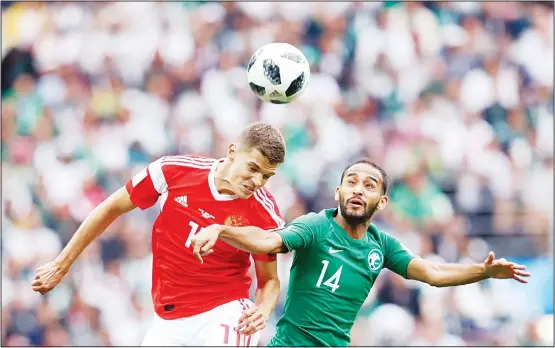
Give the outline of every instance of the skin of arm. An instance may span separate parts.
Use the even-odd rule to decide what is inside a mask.
[[[482,264],[436,264],[420,258],[414,258],[409,264],[407,270],[407,278],[420,281],[436,287],[441,287],[463,285],[481,281],[489,278],[485,272],[485,266]]]
[[[288,251],[283,242],[282,238],[278,233],[267,231],[257,227],[252,226],[244,227],[236,227],[221,225],[219,225],[219,238],[227,243],[245,251],[255,254],[270,254],[283,253]]]
[[[269,317],[276,305],[280,294],[280,283],[277,272],[277,261],[268,262],[260,261],[255,261],[255,266],[257,281],[257,288],[255,296],[255,302],[256,306],[248,309],[241,315],[237,329],[246,335],[250,335],[265,328]]]
[[[275,308],[280,292],[280,283],[277,270],[277,261],[269,262],[255,261],[255,267],[257,282],[257,288],[255,296],[255,303],[260,310],[268,317]]]
[[[113,223],[118,217],[136,208],[130,199],[129,195],[125,187],[122,187],[95,208],[83,222],[69,242],[56,259],[56,263],[60,265],[61,269],[67,271],[78,257],[88,245],[105,231],[109,225]]]
[[[33,290],[39,292],[43,295],[56,287],[67,273],[75,261],[87,246],[95,239],[106,230],[109,225],[120,216],[136,208],[136,207],[131,201],[128,193],[125,187],[122,187],[105,200],[94,209],[83,222],[78,229],[67,245],[55,259],[39,267],[31,284]]]
[[[532,276],[529,272],[525,272],[526,267],[503,259],[495,259],[495,254],[491,251],[485,261],[481,264],[456,264],[452,263],[442,264],[434,263],[418,258],[411,260],[407,268],[407,278],[420,281],[436,287],[442,287],[463,285],[478,282],[489,278],[504,279],[513,279],[523,283],[528,283],[526,277]]]

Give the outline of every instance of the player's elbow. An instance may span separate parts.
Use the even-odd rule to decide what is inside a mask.
[[[98,208],[105,214],[113,217],[117,217],[124,214],[128,212],[136,207],[131,200],[128,192],[124,186],[111,195],[105,200],[100,204]]]
[[[424,278],[424,282],[434,287],[444,287],[443,283],[440,269],[437,265],[430,263],[428,267],[426,269]]]
[[[280,291],[280,281],[277,275],[278,274],[273,274],[261,279],[259,277],[258,281],[257,288],[261,289],[267,287],[269,287],[273,289],[278,292]]]

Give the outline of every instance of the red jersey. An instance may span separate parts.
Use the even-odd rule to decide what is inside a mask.
[[[165,156],[153,162],[127,182],[126,187],[132,202],[143,210],[152,206],[160,199],[161,210],[152,228],[153,273],[152,278],[152,296],[156,314],[165,319],[173,319],[190,316],[205,312],[220,305],[237,299],[249,297],[249,291],[252,280],[249,273],[250,263],[250,254],[231,246],[223,241],[217,241],[213,248],[214,253],[204,258],[202,265],[192,254],[191,239],[200,229],[212,224],[223,224],[237,226],[255,226],[265,229],[283,228],[284,224],[272,195],[264,188],[259,189],[248,199],[241,199],[235,196],[220,194],[216,189],[214,176],[217,165],[224,159],[218,160],[194,156]],[[275,261],[275,255],[253,255],[254,260]]]

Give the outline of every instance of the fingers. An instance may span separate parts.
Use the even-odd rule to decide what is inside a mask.
[[[33,291],[41,293],[41,295],[43,295],[47,293],[53,289],[55,287],[50,284],[48,284],[41,279],[36,279],[31,282],[32,289]]]
[[[201,264],[203,264],[203,260],[200,251],[201,247],[200,243],[193,239],[191,242],[193,245],[194,246],[193,251],[194,256],[199,260]]]
[[[237,328],[239,332],[241,332],[246,335],[250,335],[265,327],[266,323],[266,319],[264,317],[260,312],[256,312],[243,320]]]
[[[200,255],[203,256],[205,256],[209,255],[215,251],[212,249],[208,250],[208,251],[203,253],[202,250]]]
[[[518,275],[514,274],[513,276],[513,280],[514,279],[522,283],[528,283],[528,280],[524,278],[519,277]]]
[[[239,326],[238,324],[237,328],[239,331],[248,325],[260,315],[262,315],[258,312],[257,314],[257,309],[255,306],[244,311],[239,319]]]
[[[495,257],[495,255],[493,251],[490,251],[487,258],[486,258],[485,262],[486,264],[490,264],[494,261]]]
[[[530,277],[531,275],[531,273],[518,270],[516,270],[515,269],[514,274],[517,275],[525,277]]]
[[[522,265],[514,264],[512,268],[516,270],[522,270],[526,269],[526,266]]]
[[[206,241],[206,242],[200,249],[201,254],[205,254],[206,253],[210,250],[211,250],[213,245],[212,244],[210,241]]]
[[[243,312],[238,321],[239,324],[243,323],[242,322],[256,311],[257,307],[248,308],[248,309],[244,311]]]
[[[252,321],[249,325],[243,332],[244,335],[251,335],[265,328],[266,326],[266,320],[262,317],[257,320],[253,322]]]

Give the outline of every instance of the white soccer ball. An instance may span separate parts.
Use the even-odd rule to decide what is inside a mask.
[[[285,104],[291,102],[304,92],[310,78],[310,68],[307,60],[303,53],[295,47],[286,43],[271,43],[262,47],[255,52],[248,63],[247,74],[249,85],[254,94],[264,101],[276,104]]]

